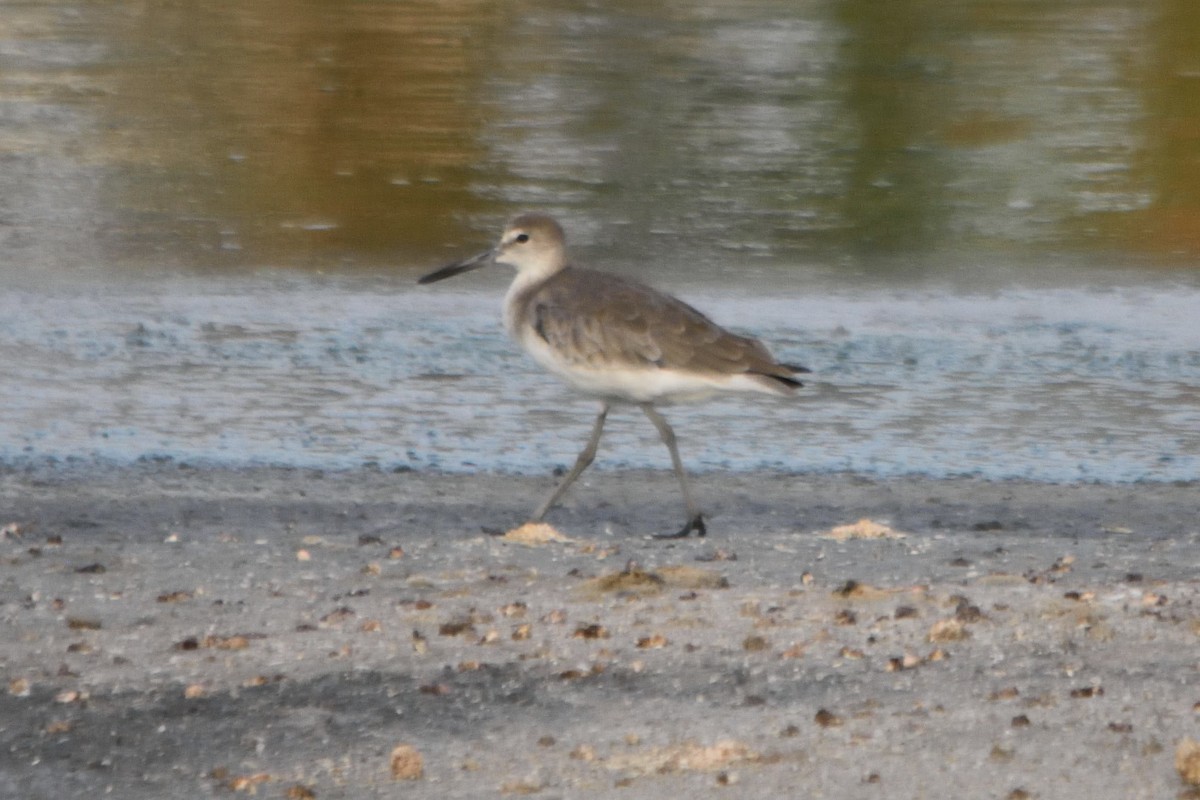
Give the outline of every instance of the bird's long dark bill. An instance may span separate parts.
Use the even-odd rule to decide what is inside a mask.
[[[459,274],[477,269],[488,265],[494,255],[493,251],[489,250],[460,262],[454,263],[441,268],[419,278],[418,284],[426,284],[436,282]]]

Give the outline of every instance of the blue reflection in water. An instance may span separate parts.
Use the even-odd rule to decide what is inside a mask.
[[[375,462],[382,467],[542,474],[573,459],[591,423],[592,406],[539,369],[502,335],[497,278],[477,291],[426,291],[398,281],[247,281],[239,292],[218,292],[198,281],[165,282],[152,289],[1,295],[0,304],[0,459],[11,465],[68,461],[128,463],[155,458],[233,466],[259,464],[344,468]],[[1200,319],[1200,289],[1008,290],[986,295],[887,290],[766,296],[725,294],[700,286],[684,295],[719,321],[763,338],[780,357],[812,366],[814,378],[796,401],[739,396],[668,410],[688,465],[697,470],[847,471],[874,476],[910,474],[1071,481],[1193,480],[1200,476],[1200,350],[1194,320]],[[668,467],[655,434],[638,413],[617,413],[601,450],[600,466]]]

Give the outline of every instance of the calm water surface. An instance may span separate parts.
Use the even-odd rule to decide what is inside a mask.
[[[592,414],[504,340],[497,317],[503,274],[418,289],[411,282],[420,272],[485,245],[508,215],[535,207],[562,217],[580,259],[667,287],[817,371],[810,391],[796,403],[726,401],[673,411],[688,463],[703,467],[1014,476],[1053,480],[1189,480],[1200,473],[1200,6],[1188,0],[704,2],[658,8],[643,3],[527,2],[95,2],[8,2],[0,15],[0,407],[0,462],[179,460],[184,461],[539,471],[572,460]],[[618,418],[605,463],[666,466],[652,430],[634,415]]]

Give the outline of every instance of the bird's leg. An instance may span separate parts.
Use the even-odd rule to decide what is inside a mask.
[[[610,408],[609,403],[603,403],[600,411],[595,421],[591,436],[586,446],[580,453],[573,467],[564,479],[535,512],[530,520],[534,522],[539,522],[584,470],[593,462],[602,433],[605,420]]]
[[[677,448],[674,432],[663,416],[658,413],[650,403],[644,403],[639,406],[657,429],[663,442],[669,450],[674,470],[681,487],[687,515],[687,520],[683,528],[672,534],[661,535],[655,538],[686,538],[694,529],[700,537],[706,536],[706,529],[702,515],[693,501],[688,482]]]

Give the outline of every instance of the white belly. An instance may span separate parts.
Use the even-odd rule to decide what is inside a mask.
[[[568,362],[533,331],[528,329],[518,340],[519,344],[542,366],[562,379],[578,391],[607,400],[634,403],[676,403],[697,402],[723,391],[750,391],[772,394],[757,381],[742,375],[712,375],[637,365],[598,367]]]

